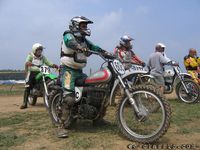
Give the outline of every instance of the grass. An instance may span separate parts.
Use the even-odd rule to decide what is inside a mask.
[[[3,131],[5,132],[0,132],[0,144],[1,150],[8,149],[10,147],[18,145],[23,143],[24,141],[25,143],[25,137],[21,135],[17,135],[17,134],[12,128],[11,130]]]
[[[51,143],[55,143],[58,147],[62,148],[71,149],[107,149],[111,150],[116,148],[117,141],[127,141],[119,132],[118,128],[115,121],[115,107],[109,107],[108,112],[106,116],[106,120],[112,121],[112,126],[100,127],[92,127],[91,121],[78,121],[76,125],[69,131],[70,137],[66,140],[62,140],[57,138],[55,134],[56,128],[52,126],[51,122],[48,115],[44,107],[44,111],[33,112],[29,112],[5,113],[0,113],[0,145],[1,149],[12,149],[12,147],[20,146],[28,141],[32,141],[35,142],[39,139],[43,138],[47,139]],[[173,134],[191,135],[194,133],[200,133],[200,129],[198,125],[200,123],[199,119],[200,117],[199,104],[192,105],[181,103],[176,100],[169,101],[172,108],[172,117],[171,124],[170,128],[178,129],[171,133],[170,132],[170,136]],[[43,144],[39,149],[46,149]],[[126,145],[123,146],[126,148]]]
[[[199,112],[200,107],[200,103],[192,104],[188,104],[181,102],[180,102],[177,100],[171,100],[170,103],[172,110],[172,116],[170,129],[176,129],[171,133],[169,135],[173,136],[175,132],[175,134],[187,136],[186,135],[192,136],[194,134],[199,134],[200,136],[200,126],[199,128],[200,120],[200,110]]]
[[[15,95],[19,95],[23,94],[24,90],[24,84],[15,84],[11,85],[0,85],[0,96]]]

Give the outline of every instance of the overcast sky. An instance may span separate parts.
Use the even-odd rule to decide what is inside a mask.
[[[0,0],[0,49],[1,53],[0,64],[0,69],[23,69],[25,60],[28,54],[31,50],[32,45],[37,42],[41,43],[46,47],[44,54],[52,61],[59,65],[60,47],[63,32],[68,29],[68,25],[71,18],[75,16],[82,15],[92,20],[95,24],[88,25],[92,32],[91,36],[89,38],[92,42],[111,52],[118,43],[121,36],[125,34],[132,36],[135,40],[133,46],[136,54],[140,56],[143,60],[147,62],[149,56],[154,50],[155,43],[161,42],[166,45],[166,50],[167,56],[183,64],[183,57],[188,53],[188,49],[192,47],[199,50],[200,46],[200,0]],[[86,71],[91,67],[95,70],[100,66],[101,60],[95,56],[91,56],[88,63]]]

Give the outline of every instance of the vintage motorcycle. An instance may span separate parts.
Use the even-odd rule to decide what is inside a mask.
[[[154,142],[160,138],[166,133],[170,123],[171,111],[170,107],[168,103],[156,90],[144,85],[138,85],[130,88],[126,79],[121,78],[125,74],[125,70],[121,62],[114,57],[114,56],[107,52],[106,53],[90,51],[90,53],[95,54],[99,56],[104,59],[107,65],[103,67],[98,71],[85,79],[84,82],[78,79],[75,84],[75,97],[74,99],[75,103],[72,108],[65,107],[65,102],[67,102],[67,99],[63,98],[63,89],[59,86],[54,86],[54,92],[55,92],[49,100],[49,114],[54,124],[59,124],[64,110],[68,112],[68,114],[64,123],[64,128],[69,128],[72,123],[77,119],[84,119],[95,120],[105,115],[105,110],[109,104],[109,97],[115,81],[117,79],[119,80],[119,84],[123,87],[125,95],[121,98],[120,102],[117,107],[117,111],[116,116],[117,124],[122,134],[130,140],[139,142],[144,143],[150,143]],[[153,101],[160,106],[159,111],[152,113],[148,110],[151,109],[149,100]]]
[[[199,101],[200,95],[200,88],[198,84],[193,80],[191,75],[187,73],[182,73],[180,68],[178,65],[174,66],[175,65],[172,65],[177,63],[174,61],[172,61],[171,65],[169,64],[172,68],[173,69],[169,69],[165,70],[164,74],[165,86],[164,92],[165,94],[169,94],[173,92],[174,88],[177,96],[179,100],[189,104],[194,103]]]
[[[57,76],[51,73],[50,72],[50,67],[43,65],[42,66],[38,66],[36,67],[40,67],[40,71],[36,76],[35,78],[36,82],[34,85],[34,86],[30,91],[30,93],[28,99],[28,103],[31,105],[35,105],[37,101],[38,96],[39,97],[43,97],[44,103],[47,109],[49,108],[49,95],[50,91],[49,87],[53,84],[55,83],[51,81],[53,81],[57,79]]]

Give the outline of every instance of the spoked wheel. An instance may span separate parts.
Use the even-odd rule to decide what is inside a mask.
[[[200,89],[199,85],[192,80],[190,79],[186,79],[183,81],[188,91],[188,94],[186,91],[182,83],[180,82],[177,84],[176,89],[176,93],[178,97],[178,99],[184,102],[189,104],[198,102],[200,97]]]
[[[151,143],[156,141],[164,135],[169,127],[170,124],[171,110],[169,105],[159,93],[157,93],[155,89],[151,89],[150,87],[142,85],[138,86],[135,86],[132,91],[131,94],[134,99],[135,99],[140,113],[138,114],[130,103],[127,97],[121,100],[121,101],[118,106],[117,113],[117,123],[123,135],[126,136],[129,140],[144,143]],[[158,111],[154,112],[151,111],[152,107],[152,101],[156,104],[160,106]]]
[[[60,117],[62,112],[61,104],[60,100],[61,102],[61,94],[55,91],[54,92],[49,99],[49,114],[53,124],[56,125],[58,125],[60,121],[59,120]]]
[[[59,93],[55,92],[54,96],[50,97],[49,102],[49,114],[53,124],[57,126],[58,125],[62,122],[64,126],[65,129],[66,127],[66,129],[71,127],[72,123],[75,123],[76,122],[76,118],[73,118],[72,113],[72,109],[69,109],[67,103],[63,102],[61,99],[62,94],[58,92]]]
[[[29,95],[28,99],[28,103],[33,106],[36,104],[37,100],[37,96]]]

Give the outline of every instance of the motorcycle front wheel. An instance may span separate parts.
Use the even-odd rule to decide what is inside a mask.
[[[116,118],[118,126],[123,135],[129,139],[129,140],[138,142],[143,143],[151,143],[156,141],[162,137],[167,131],[170,125],[171,111],[169,104],[164,98],[164,97],[155,90],[155,88],[150,88],[152,87],[141,85],[139,85],[132,88],[131,95],[133,99],[135,99],[138,108],[143,115],[139,117],[134,108],[130,103],[128,97],[123,98],[120,102],[117,109],[117,114]],[[153,102],[157,105],[159,105],[159,109],[155,112],[151,111]]]
[[[190,79],[184,79],[184,81],[183,81],[188,91],[188,94],[186,91],[182,83],[181,82],[177,83],[176,88],[176,93],[179,100],[189,104],[195,103],[199,101],[200,95],[200,87],[194,80]]]

